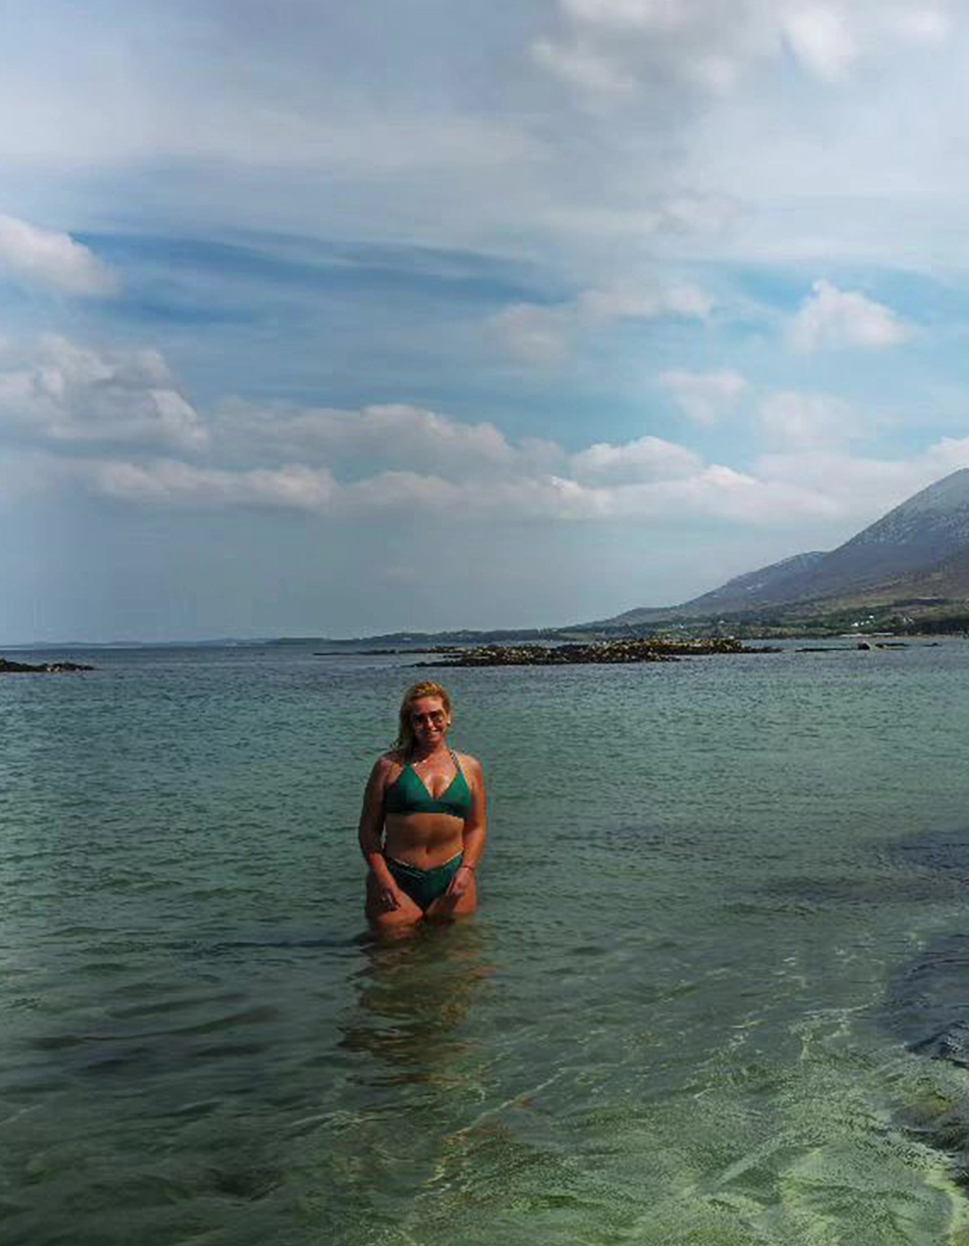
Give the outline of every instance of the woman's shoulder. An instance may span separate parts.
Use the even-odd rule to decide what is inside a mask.
[[[386,782],[393,779],[403,767],[404,759],[400,751],[396,749],[392,749],[378,757],[372,769],[372,778]]]
[[[462,770],[477,777],[483,777],[483,769],[479,760],[471,754],[456,751],[455,754]]]

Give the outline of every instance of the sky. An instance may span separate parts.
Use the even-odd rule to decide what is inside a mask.
[[[969,73],[969,11],[956,0],[362,0],[90,0],[84,5],[43,0],[5,9],[0,26],[0,643],[363,635],[394,631],[563,625],[690,599],[739,574],[806,550],[831,549],[922,487],[969,463]]]

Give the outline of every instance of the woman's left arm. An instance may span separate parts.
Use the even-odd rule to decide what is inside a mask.
[[[463,830],[463,861],[448,889],[448,895],[458,897],[466,891],[484,854],[487,836],[486,792],[482,765],[475,759],[467,757],[465,767],[466,776],[469,780],[472,800],[470,815],[466,818]]]

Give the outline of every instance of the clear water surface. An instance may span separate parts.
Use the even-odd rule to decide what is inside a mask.
[[[383,947],[366,936],[355,822],[371,760],[389,743],[401,690],[418,675],[404,657],[319,657],[304,648],[97,651],[91,674],[0,680],[0,1232],[4,1246],[240,1246],[493,1244],[711,1246],[969,1243],[965,1142],[969,1135],[969,1069],[913,1044],[952,1022],[954,1055],[969,1002],[966,883],[969,873],[969,643],[895,649],[692,659],[676,665],[450,670],[458,746],[483,758],[490,784],[492,827],[477,919]]]

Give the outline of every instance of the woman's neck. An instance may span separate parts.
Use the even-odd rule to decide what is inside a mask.
[[[450,755],[450,750],[445,739],[429,750],[425,750],[416,745],[412,746],[410,753],[410,761],[414,764],[420,764],[440,755]]]

